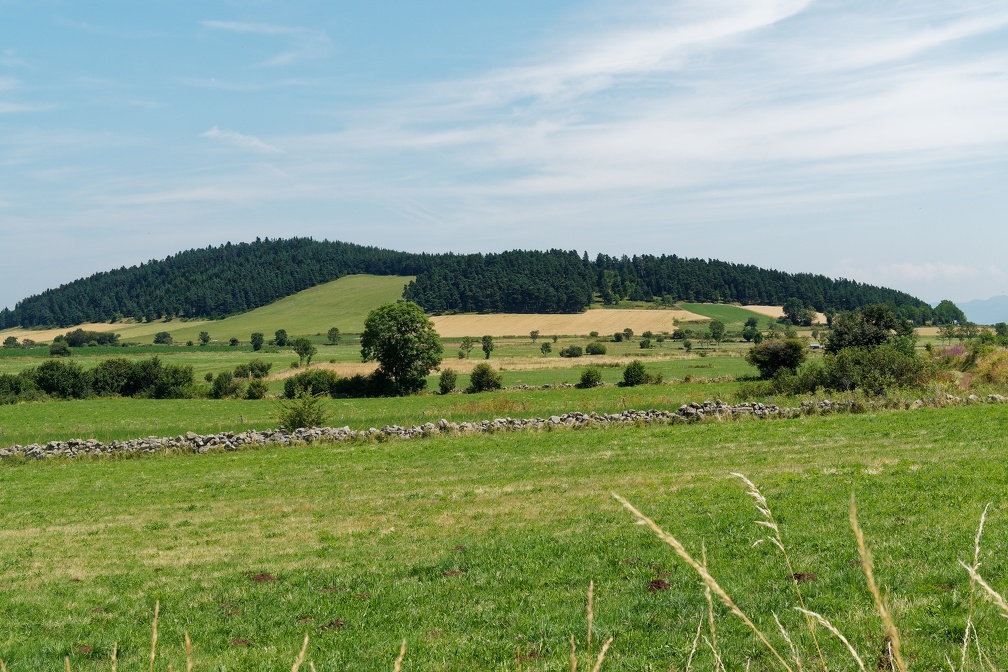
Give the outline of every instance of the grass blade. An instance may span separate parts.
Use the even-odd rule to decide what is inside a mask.
[[[876,608],[882,620],[892,653],[894,663],[900,672],[906,672],[907,669],[900,652],[900,639],[898,631],[888,610],[885,605],[874,578],[872,557],[866,545],[863,532],[858,522],[855,498],[852,493],[849,518],[857,543],[862,566],[869,589],[874,599]]]
[[[773,646],[762,632],[736,604],[705,568],[694,559],[674,536],[665,532],[652,520],[639,511],[625,499],[615,493],[610,493],[618,501],[641,522],[646,525],[663,541],[672,547],[678,555],[698,573],[705,586],[709,587],[729,609],[753,631],[764,645],[777,659],[783,668],[789,672],[794,672],[782,656]]]

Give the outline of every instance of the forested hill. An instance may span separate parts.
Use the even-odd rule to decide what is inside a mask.
[[[416,276],[403,295],[431,312],[575,312],[586,309],[596,295],[609,304],[622,300],[722,302],[780,305],[792,297],[820,311],[850,309],[874,303],[888,303],[917,324],[931,319],[931,306],[903,292],[820,275],[788,273],[717,261],[664,256],[610,257],[602,254],[592,260],[573,251],[513,251],[497,254],[415,254],[345,243],[298,238],[281,240],[266,240],[184,251],[160,261],[99,273],[23,300],[12,309],[0,310],[0,327],[65,326],[122,319],[153,320],[168,316],[214,318],[251,310],[316,285],[351,274]]]

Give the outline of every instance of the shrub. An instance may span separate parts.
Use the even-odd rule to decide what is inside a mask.
[[[229,340],[229,345],[232,347],[237,347],[239,344],[239,340],[235,337],[231,337]]]
[[[233,375],[237,378],[244,378],[246,379],[251,377],[251,370],[249,364],[240,364],[235,367]]]
[[[799,365],[806,359],[805,344],[799,339],[771,339],[751,348],[746,358],[748,362],[759,369],[761,377],[767,379],[772,378],[777,371],[783,368],[795,373]]]
[[[602,373],[600,368],[595,366],[591,366],[586,368],[582,371],[580,380],[579,387],[584,388],[592,388],[602,384]]]
[[[166,331],[162,331],[155,334],[153,341],[154,344],[163,345],[170,345],[173,343],[173,339],[170,333]]]
[[[457,380],[457,375],[455,371],[449,368],[445,368],[441,372],[439,379],[439,390],[442,395],[451,393],[455,388]]]
[[[236,380],[231,372],[220,372],[214,379],[211,389],[210,396],[215,399],[220,399],[236,397],[240,396],[242,392],[242,385]]]
[[[101,396],[111,396],[116,395],[125,396],[128,392],[128,384],[133,374],[134,364],[131,360],[120,358],[112,358],[101,361],[91,372],[91,378],[92,388],[95,394]]]
[[[90,383],[88,375],[78,363],[56,360],[49,360],[32,370],[30,374],[39,390],[53,397],[68,399],[84,399],[90,394]]]
[[[280,402],[277,418],[280,425],[290,431],[301,428],[321,427],[327,425],[329,414],[325,407],[324,394],[314,393],[309,389],[297,388],[292,396]]]
[[[267,376],[273,364],[260,359],[255,359],[250,361],[249,366],[251,377],[256,378],[263,378]]]
[[[264,398],[268,390],[268,384],[260,378],[256,378],[251,381],[248,386],[246,391],[245,398],[249,400],[258,400]]]
[[[606,346],[604,344],[597,342],[586,344],[585,349],[585,353],[589,355],[602,355],[606,354],[607,350]]]
[[[51,357],[67,357],[72,355],[71,349],[67,342],[63,340],[56,340],[51,345],[49,349],[49,353]]]
[[[640,349],[650,349],[652,345],[650,338],[643,338],[639,343]]]
[[[581,357],[583,353],[582,348],[576,345],[572,345],[564,348],[559,351],[559,355],[562,357],[574,358]]]
[[[643,363],[639,360],[634,360],[624,369],[623,376],[623,384],[626,386],[635,386],[647,383],[647,375]]]
[[[335,395],[339,378],[335,372],[322,369],[308,369],[288,378],[284,382],[284,397],[292,399],[296,396],[298,390],[307,390],[314,394]]]
[[[469,393],[474,393],[497,390],[502,387],[502,376],[491,366],[484,362],[475,366],[470,375],[470,383],[466,390]]]
[[[540,346],[541,353],[546,356],[553,350],[549,342],[543,342]]]
[[[613,341],[616,342],[622,342],[624,338],[624,334],[621,332],[617,332],[613,334]]]
[[[599,336],[599,332],[594,330],[590,332],[589,335],[592,338],[598,338]]]

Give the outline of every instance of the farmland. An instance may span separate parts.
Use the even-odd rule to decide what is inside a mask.
[[[58,669],[68,656],[74,670],[105,670],[114,644],[123,670],[147,665],[154,603],[161,603],[156,669],[184,669],[184,633],[194,638],[196,669],[281,669],[293,660],[306,632],[310,637],[307,657],[320,669],[389,670],[402,638],[408,640],[404,669],[568,669],[572,633],[585,663],[585,591],[594,580],[593,651],[613,636],[603,670],[683,669],[706,604],[696,576],[610,497],[618,491],[698,554],[705,548],[711,572],[780,647],[773,613],[779,615],[806,661],[819,654],[794,607],[793,586],[771,544],[751,547],[762,535],[744,488],[729,472],[744,472],[761,486],[778,521],[808,606],[832,619],[872,666],[881,658],[882,634],[845,520],[852,491],[910,662],[928,670],[959,654],[969,598],[969,577],[956,561],[969,558],[979,513],[992,501],[981,556],[984,576],[1002,593],[1008,588],[1006,476],[991,466],[1008,457],[1003,431],[1008,404],[975,405],[666,426],[572,429],[298,446],[151,457],[0,462],[0,656],[11,670]],[[485,394],[423,394],[397,399],[324,399],[329,424],[357,429],[583,412],[614,413],[630,408],[676,409],[683,403],[742,399],[739,380],[754,377],[743,342],[697,343],[692,350],[660,331],[703,330],[712,318],[736,331],[754,312],[735,306],[689,303],[685,310],[597,308],[578,315],[521,317],[484,315],[438,316],[446,347],[442,367],[455,369],[462,389],[474,364],[485,361],[478,342],[466,357],[462,337],[498,332],[489,360],[511,389]],[[268,344],[257,353],[245,342],[252,330],[310,336],[319,349],[311,366],[346,375],[370,372],[375,364],[360,362],[359,329],[369,308],[391,298],[403,280],[357,276],[321,286],[245,315],[209,323],[167,321],[122,326],[123,337],[142,346],[76,348],[71,360],[88,368],[113,355],[192,366],[198,382],[259,358],[272,365],[267,381],[272,396],[281,393],[286,378],[303,370],[290,349]],[[82,437],[105,441],[277,427],[277,400],[92,398],[0,406],[0,446]],[[772,669],[771,655],[724,609],[716,607],[718,651],[731,668]],[[1008,661],[1008,626],[987,603],[976,599],[975,621],[984,653],[997,665]],[[240,345],[154,346],[132,329],[176,330],[176,343],[207,329],[216,339],[240,333]],[[3,350],[0,372],[13,373],[46,361],[47,349]],[[663,383],[619,388],[625,366],[636,358]],[[834,639],[818,638],[831,669],[846,669],[851,658]],[[605,338],[605,355],[559,358],[559,349],[597,342]],[[574,388],[586,366],[599,367],[604,386]],[[895,392],[890,405],[909,406],[917,392]],[[713,666],[710,649],[699,649],[692,664]],[[342,329],[339,345],[324,343],[329,325]],[[627,327],[638,336],[617,342],[611,336]],[[660,334],[643,349],[640,334],[648,329]],[[796,406],[802,399],[770,397],[762,400]],[[958,389],[949,381],[934,388],[935,395]]]
[[[779,522],[796,570],[814,577],[802,585],[809,607],[827,614],[874,666],[882,638],[845,520],[852,490],[910,661],[918,669],[933,669],[958,652],[970,582],[956,560],[969,558],[979,512],[992,501],[981,554],[984,574],[1003,591],[1008,527],[1005,474],[988,466],[1008,457],[1000,428],[1008,418],[1005,406],[961,408],[641,429],[567,431],[287,448],[137,460],[16,464],[0,466],[1,610],[0,654],[12,669],[57,669],[66,654],[76,670],[105,669],[114,641],[124,670],[146,666],[154,601],[160,601],[158,669],[184,667],[182,634],[192,634],[197,669],[281,669],[292,661],[306,631],[311,637],[308,656],[321,669],[389,670],[401,638],[407,638],[406,669],[512,669],[519,655],[531,669],[559,669],[568,659],[570,634],[585,652],[584,603],[588,580],[595,581],[594,646],[614,636],[604,670],[682,669],[706,605],[697,578],[611,499],[609,491],[620,492],[682,539],[697,556],[703,542],[712,573],[764,630],[776,632],[771,613],[777,612],[808,656],[812,644],[793,610],[793,591],[770,544],[749,548],[762,533],[743,487],[727,473],[742,470],[761,486]],[[716,608],[721,656],[737,665],[771,668],[767,652],[721,607]],[[985,652],[997,664],[1008,659],[1006,622],[981,601],[975,618]],[[850,659],[838,642],[820,638],[831,666],[843,670]],[[694,665],[712,665],[709,651],[700,650]]]

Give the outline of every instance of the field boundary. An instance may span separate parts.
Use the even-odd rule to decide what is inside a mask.
[[[720,400],[683,404],[675,411],[653,409],[641,411],[631,409],[611,414],[571,412],[546,418],[537,417],[525,418],[500,417],[492,420],[456,423],[445,419],[409,427],[394,425],[355,431],[347,427],[300,428],[292,431],[282,429],[201,435],[191,432],[175,437],[151,437],[105,444],[96,440],[74,439],[0,449],[0,459],[28,459],[110,457],[124,455],[187,453],[203,454],[213,451],[261,447],[399,439],[408,440],[441,436],[460,436],[521,431],[543,431],[649,425],[671,425],[709,420],[790,419],[805,415],[878,411],[905,411],[928,407],[987,403],[996,404],[1008,402],[1008,397],[992,393],[982,400],[974,395],[966,399],[947,395],[943,398],[919,399],[907,406],[860,400],[834,401],[803,401],[799,407],[783,407],[755,402],[730,405]]]

